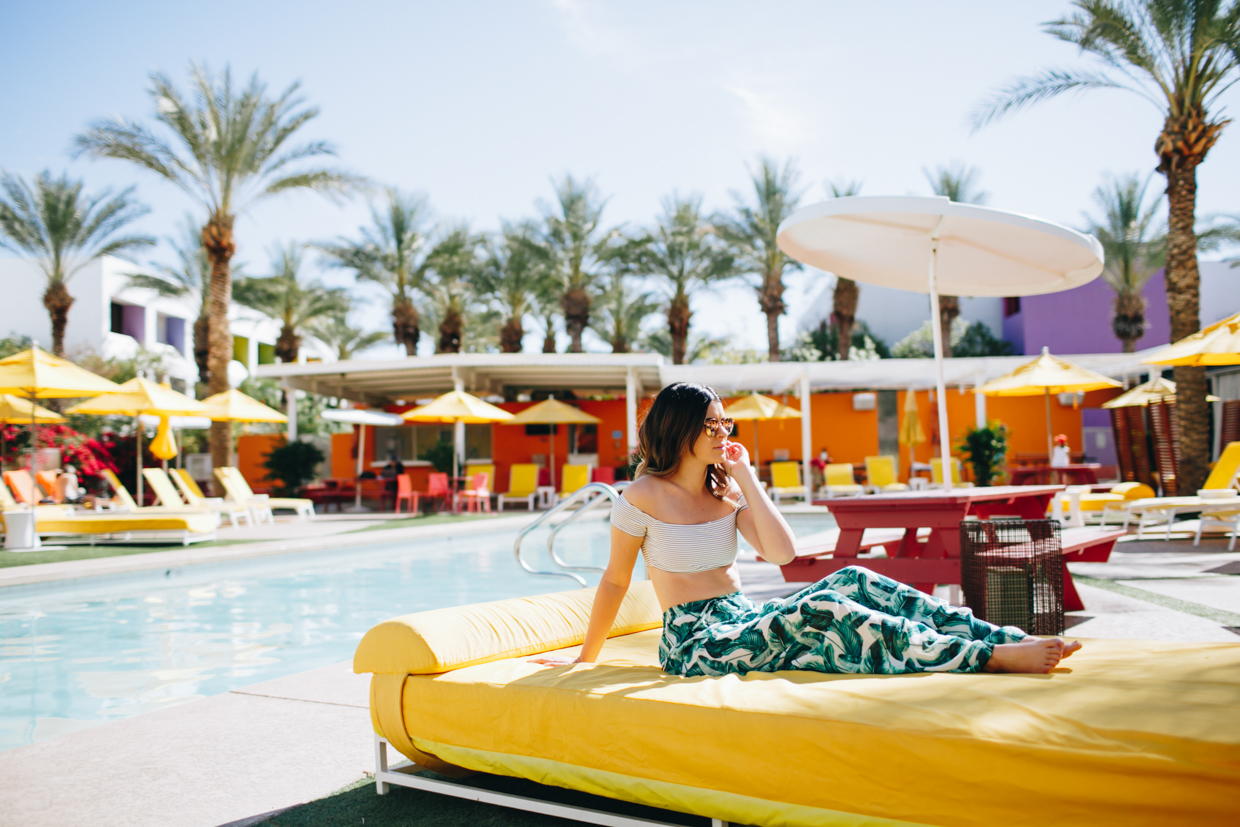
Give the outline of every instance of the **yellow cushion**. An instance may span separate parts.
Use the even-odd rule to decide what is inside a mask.
[[[802,487],[798,463],[790,461],[784,462],[772,462],[770,466],[771,471],[772,487],[780,489],[794,489]]]
[[[367,632],[354,654],[354,672],[361,673],[432,674],[502,659],[524,656],[579,644],[584,640],[595,592],[593,588],[416,613],[387,620]],[[650,581],[633,581],[609,636],[630,634],[663,626],[661,609]]]
[[[188,531],[196,533],[210,533],[216,528],[218,518],[212,513],[184,513],[170,512],[158,515],[148,512],[133,514],[103,512],[97,515],[82,515],[60,518],[49,518],[37,517],[36,530],[40,532],[95,534],[116,533],[130,531]]]
[[[372,718],[377,730],[407,754],[430,755],[459,767],[521,777],[637,802],[682,809],[743,824],[846,824],[855,827],[903,822],[962,825],[1107,824],[1139,825],[1232,823],[1240,772],[1240,644],[1170,643],[1093,639],[1051,676],[931,673],[913,676],[830,675],[798,671],[704,679],[666,676],[657,665],[657,630],[608,640],[597,664],[549,668],[516,657],[431,676],[377,675],[372,679]],[[891,782],[933,776],[931,784]],[[1037,801],[1036,807],[1013,808],[1013,801]]]
[[[1109,493],[1120,495],[1125,499],[1138,499],[1156,497],[1156,492],[1150,486],[1140,482],[1125,482],[1112,487]]]
[[[1210,474],[1203,486],[1206,489],[1221,489],[1230,487],[1240,467],[1240,442],[1234,442],[1228,444],[1221,453]]]

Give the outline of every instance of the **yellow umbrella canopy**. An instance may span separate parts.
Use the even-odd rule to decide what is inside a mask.
[[[283,423],[288,421],[286,415],[235,389],[230,389],[202,400],[202,404],[207,408],[206,412],[202,414],[213,421],[263,422]]]
[[[1143,364],[1171,366],[1212,366],[1240,364],[1240,312],[1162,349],[1142,360]]]
[[[1127,407],[1146,406],[1153,402],[1174,400],[1176,389],[1176,382],[1160,377],[1156,377],[1149,381],[1133,388],[1116,398],[1103,404],[1103,408],[1110,409]],[[1212,396],[1207,396],[1207,401],[1218,401],[1218,397]]]
[[[30,398],[72,398],[120,392],[119,385],[39,348],[34,347],[0,360],[0,393],[8,393]]]
[[[508,425],[531,424],[599,424],[602,420],[579,409],[555,399],[549,398],[530,407],[514,415],[503,423]]]
[[[112,415],[137,416],[141,414],[150,414],[170,416],[203,416],[208,409],[205,404],[149,379],[138,377],[118,386],[118,392],[106,393],[77,404],[66,411],[72,414]]]
[[[759,458],[759,446],[757,421],[762,420],[776,420],[801,418],[801,412],[772,398],[755,392],[735,402],[725,409],[725,416],[737,420],[752,420],[754,424],[754,455],[751,459],[755,467],[760,467]]]
[[[900,424],[898,439],[899,444],[912,446],[927,441],[927,436],[920,421],[915,391],[910,389],[906,394],[904,409],[904,417]]]
[[[26,399],[11,393],[0,394],[0,423],[23,424],[29,424],[33,420],[39,424],[55,423],[64,421],[64,417],[48,409],[35,405]]]
[[[425,422],[478,424],[508,420],[514,418],[512,414],[463,391],[453,391],[442,395],[428,404],[408,411],[401,415],[404,420],[412,422]]]

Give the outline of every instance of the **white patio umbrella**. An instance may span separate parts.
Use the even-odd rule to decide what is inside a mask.
[[[950,444],[943,373],[943,355],[939,315],[939,294],[1014,297],[1058,292],[1085,284],[1102,273],[1104,253],[1097,239],[1060,225],[1029,216],[950,201],[943,197],[865,197],[840,197],[798,210],[780,225],[776,241],[786,254],[808,265],[860,282],[929,294],[934,345],[941,456],[944,468],[950,468]],[[945,488],[951,489],[951,475],[944,473]]]
[[[360,479],[363,469],[363,460],[366,426],[385,426],[392,427],[402,425],[404,421],[400,415],[367,409],[342,409],[340,410],[324,410],[321,415],[324,420],[359,425],[359,436],[356,465],[355,504],[347,510],[354,512],[364,512],[370,510],[361,505],[361,488]]]

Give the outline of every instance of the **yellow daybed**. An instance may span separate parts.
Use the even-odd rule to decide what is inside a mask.
[[[1181,644],[1094,640],[1052,675],[928,674],[909,676],[851,676],[793,672],[689,679],[665,675],[656,662],[661,616],[649,582],[633,584],[598,664],[554,668],[528,663],[529,655],[578,645],[584,635],[593,593],[590,589],[420,613],[390,620],[369,630],[355,653],[354,671],[372,674],[371,711],[376,740],[376,780],[380,794],[392,783],[477,798],[477,790],[417,774],[422,768],[448,775],[480,770],[741,824],[768,825],[1088,825],[1221,824],[1233,820],[1240,768],[1240,644]],[[388,770],[386,748],[390,744],[419,766]],[[527,798],[491,802],[563,816]]]

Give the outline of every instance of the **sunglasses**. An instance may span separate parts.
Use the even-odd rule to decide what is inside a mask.
[[[705,421],[704,426],[706,432],[709,436],[714,437],[720,434],[726,436],[731,434],[735,424],[735,420],[730,418],[717,419],[711,418]]]

